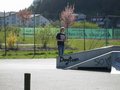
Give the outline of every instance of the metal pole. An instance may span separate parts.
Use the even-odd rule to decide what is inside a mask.
[[[84,25],[83,29],[84,33],[83,31],[84,35],[84,52],[86,50],[86,46],[85,37],[85,19],[84,21]]]
[[[105,36],[106,34],[105,43],[106,47],[108,44],[108,29],[109,21],[107,16],[105,19],[105,28],[106,33]]]
[[[67,26],[66,37],[68,41],[68,24],[67,22]]]
[[[23,41],[25,41],[25,34],[26,36],[25,31],[25,23],[23,27],[24,27],[24,31],[23,35],[24,33],[23,37]]]
[[[25,41],[25,21],[23,19],[22,24],[22,25],[23,31],[22,29],[23,33],[23,41]]]
[[[4,12],[4,32],[5,44],[5,57],[7,53],[6,46],[6,27],[5,14],[5,10]]]
[[[34,56],[36,52],[35,40],[35,12],[34,14]]]
[[[106,47],[108,44],[108,30],[106,26]]]

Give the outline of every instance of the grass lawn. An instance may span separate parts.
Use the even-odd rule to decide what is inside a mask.
[[[17,52],[13,51],[8,51],[6,57],[4,54],[6,53],[4,51],[0,51],[0,59],[26,59],[39,58],[56,58],[58,56],[58,52],[56,50],[54,51],[37,51],[35,55],[34,56],[34,52],[32,51],[15,51]],[[72,51],[74,50],[65,50],[65,54],[68,54],[76,52],[76,50]]]
[[[4,56],[5,51],[4,53],[4,51],[0,51],[0,59],[27,59],[31,58],[29,59],[36,58],[55,58],[59,55],[58,54],[57,50],[52,50],[48,51],[37,51],[34,57],[34,52],[32,51],[15,51],[17,52],[13,51],[8,51],[6,56]],[[72,50],[65,50],[65,54],[69,54],[77,52],[84,51],[84,40],[82,39],[72,39],[68,40],[68,43],[66,43],[66,46],[68,46],[72,48],[74,49]],[[105,40],[100,40],[90,39],[92,40],[87,39],[86,41],[85,39],[85,49],[88,50],[101,47],[105,46]],[[120,45],[120,40],[108,40],[108,45]],[[56,45],[54,41],[51,41],[51,44],[47,46],[52,47],[56,47]],[[26,48],[28,47],[27,45]]]

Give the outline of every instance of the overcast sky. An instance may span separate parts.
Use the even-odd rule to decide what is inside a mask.
[[[19,11],[21,9],[27,8],[32,4],[33,0],[0,0],[0,12],[7,11],[5,12],[12,11]]]

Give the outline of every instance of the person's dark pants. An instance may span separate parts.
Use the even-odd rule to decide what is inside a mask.
[[[58,52],[59,56],[63,56],[64,52],[64,45],[58,45]]]

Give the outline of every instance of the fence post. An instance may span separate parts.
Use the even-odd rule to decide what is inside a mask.
[[[86,49],[86,42],[85,38],[86,40],[85,31],[85,21],[84,19],[84,24],[83,28],[84,34],[84,52]]]
[[[34,57],[36,53],[36,49],[35,40],[35,11],[34,14]]]
[[[30,90],[30,86],[31,78],[31,74],[29,73],[25,73],[24,76],[24,90]]]
[[[5,57],[7,53],[7,51],[6,48],[7,50],[6,43],[6,19],[5,21],[6,17],[5,12],[4,10],[4,32],[5,44]]]
[[[105,41],[106,43],[106,47],[108,44],[108,33],[109,31],[108,30],[110,22],[109,17],[107,15],[104,20],[106,32],[106,37]]]

